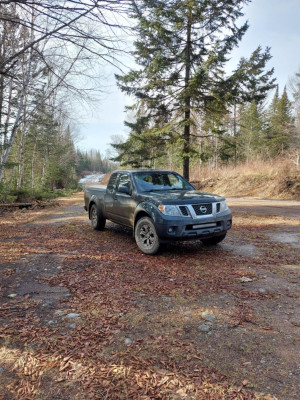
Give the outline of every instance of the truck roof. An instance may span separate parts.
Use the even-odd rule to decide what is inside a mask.
[[[148,168],[144,168],[146,169],[130,169],[118,170],[111,172],[113,173],[117,173],[126,172],[130,173],[139,172],[157,172],[174,173],[175,171],[168,170],[154,169]]]

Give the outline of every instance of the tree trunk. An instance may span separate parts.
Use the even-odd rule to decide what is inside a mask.
[[[24,84],[20,100],[17,114],[15,119],[10,138],[7,144],[7,148],[5,149],[4,154],[1,161],[0,170],[0,183],[1,181],[4,173],[5,165],[9,156],[10,152],[16,136],[20,120],[22,115],[24,99],[26,90],[27,88],[25,84],[24,82]]]
[[[234,104],[233,113],[233,127],[234,145],[234,165],[237,166],[237,119],[237,115],[236,104]]]
[[[189,15],[187,26],[187,38],[185,54],[185,100],[184,123],[184,130],[183,137],[184,141],[183,148],[183,177],[189,181],[190,157],[189,153],[190,151],[190,128],[191,106],[191,97],[188,91],[188,87],[190,79],[191,67],[191,45],[192,47],[191,38],[191,16]]]
[[[6,119],[4,125],[4,149],[6,148],[8,140],[8,135],[9,123],[11,118],[12,110],[12,97],[13,85],[13,81],[14,80],[10,79],[9,89],[8,102],[7,114]]]
[[[10,79],[8,95],[7,102],[8,106],[7,107],[7,111],[5,121],[4,120],[3,109],[4,91],[4,86],[2,91],[2,87],[1,89],[1,125],[0,125],[3,137],[2,142],[2,148],[0,152],[0,162],[4,156],[6,148],[7,148],[8,140],[8,134],[9,124],[11,117],[12,107],[11,102],[12,104],[12,83],[13,83],[12,79]],[[2,78],[2,85],[3,83],[3,76]]]
[[[2,122],[3,118],[2,117],[3,109],[4,91],[4,78],[2,74],[0,77],[0,160],[2,157],[2,152],[3,154],[2,145],[4,145],[4,133],[2,127]],[[0,55],[1,57],[1,53]],[[2,137],[3,135],[3,139]]]
[[[21,137],[19,153],[19,157],[18,174],[17,185],[17,189],[20,189],[22,184],[23,174],[24,170],[25,154],[25,127],[23,123],[23,126],[21,130]]]
[[[21,119],[23,113],[24,115],[24,104],[31,76],[32,62],[33,49],[31,47],[30,52],[28,59],[28,65],[26,73],[24,79],[23,86],[17,111],[15,119],[11,132],[10,138],[4,151],[0,166],[0,183],[4,173],[5,165],[9,156],[12,146],[16,137],[17,132]]]
[[[31,161],[31,185],[32,191],[34,188],[34,178],[35,180],[34,170],[35,158],[37,143],[37,136],[36,136],[32,154]]]

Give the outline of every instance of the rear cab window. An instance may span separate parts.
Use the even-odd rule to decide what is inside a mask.
[[[113,173],[115,174],[112,174],[107,185],[107,191],[111,193],[113,193],[116,187],[116,183],[118,174],[117,173]]]
[[[120,186],[124,186],[127,187],[130,193],[132,192],[132,185],[130,177],[128,173],[124,173],[120,174],[117,187],[117,192]]]

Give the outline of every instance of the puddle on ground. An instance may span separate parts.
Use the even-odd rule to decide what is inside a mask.
[[[292,245],[292,247],[299,248],[300,248],[300,234],[298,233],[287,233],[283,232],[281,233],[275,233],[269,234],[269,238],[273,241],[283,243]]]

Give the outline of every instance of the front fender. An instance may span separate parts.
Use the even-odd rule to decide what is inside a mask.
[[[135,225],[139,215],[143,214],[145,215],[146,214],[151,218],[154,223],[162,223],[163,219],[163,218],[157,207],[152,203],[148,202],[141,202],[137,207],[134,214],[134,227]]]

